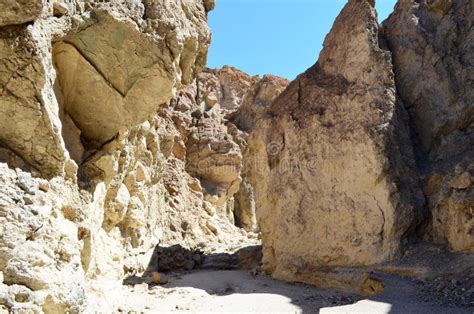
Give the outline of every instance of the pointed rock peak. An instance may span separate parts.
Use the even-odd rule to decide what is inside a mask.
[[[360,3],[367,3],[371,5],[373,7],[375,7],[375,0],[349,0],[349,2]]]
[[[378,35],[379,25],[377,19],[377,14],[374,7],[374,1],[360,0],[350,0],[346,5],[337,18],[330,32],[326,37],[318,63],[321,69],[329,74],[344,76],[347,80],[351,81],[360,80],[362,72],[367,72],[366,69],[370,67],[374,67],[373,61],[373,57],[379,57],[388,54],[379,48],[378,41]],[[382,62],[384,67],[388,64],[390,57]]]

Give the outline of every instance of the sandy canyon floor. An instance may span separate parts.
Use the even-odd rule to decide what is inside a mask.
[[[472,296],[474,292],[474,254],[453,254],[431,245],[421,245],[407,251],[401,260],[373,268],[374,275],[383,281],[385,286],[384,292],[369,298],[322,289],[302,284],[282,282],[252,271],[240,270],[198,270],[178,272],[167,274],[167,283],[163,285],[149,285],[145,282],[132,285],[118,285],[104,283],[93,288],[96,295],[100,295],[107,290],[106,296],[97,299],[97,304],[91,304],[90,310],[103,312],[107,309],[114,312],[135,313],[180,312],[214,312],[225,313],[229,312],[252,313],[436,313],[474,313],[474,300]]]

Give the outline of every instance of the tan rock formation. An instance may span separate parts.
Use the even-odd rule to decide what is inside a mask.
[[[41,15],[43,8],[43,4],[41,0],[0,0],[0,6],[2,9],[0,12],[0,26],[9,25],[16,25],[21,24],[32,21],[39,17]]]
[[[417,149],[419,167],[424,179],[424,190],[432,217],[433,236],[438,241],[447,241],[452,249],[459,251],[474,251],[474,189],[468,178],[474,174],[474,132],[473,128],[474,118],[474,50],[472,46],[474,31],[472,18],[473,6],[472,1],[450,1],[438,0],[421,2],[417,1],[400,1],[391,17],[384,23],[385,37],[393,54],[393,59],[397,88],[408,112],[419,142]]]
[[[96,280],[114,280],[118,282],[126,275],[142,273],[145,269],[157,244],[166,246],[176,244],[190,248],[199,248],[205,252],[211,252],[221,247],[236,248],[243,242],[257,244],[256,238],[250,238],[231,223],[227,211],[228,206],[233,205],[232,191],[222,188],[221,205],[209,201],[206,183],[214,184],[229,183],[220,177],[209,177],[205,183],[199,176],[195,177],[186,171],[188,148],[182,143],[191,143],[188,137],[195,136],[196,125],[216,127],[220,132],[210,134],[216,136],[202,139],[218,148],[232,148],[239,163],[235,167],[241,168],[241,158],[237,144],[233,143],[230,135],[220,143],[221,136],[225,135],[226,128],[210,118],[202,120],[191,118],[198,105],[192,103],[192,108],[185,112],[176,111],[172,106],[178,102],[173,100],[171,104],[159,110],[155,117],[127,131],[122,132],[113,140],[85,160],[79,171],[79,186],[74,182],[57,177],[50,181],[32,178],[28,172],[9,169],[5,163],[1,164],[0,174],[2,190],[0,194],[0,215],[2,222],[1,231],[2,235],[0,268],[4,275],[5,286],[0,287],[0,302],[10,309],[21,309],[41,311],[87,310],[88,303],[98,293],[90,294],[90,288]],[[230,172],[235,181],[233,189],[238,188],[239,172]],[[26,166],[19,160],[8,160],[8,165]],[[17,301],[16,294],[24,296],[29,302],[23,303]],[[184,90],[177,98],[187,98],[189,90]],[[217,148],[213,157],[224,158]],[[213,165],[208,169],[210,174],[216,173]],[[16,158],[14,154],[3,153],[10,158]],[[189,151],[193,151],[196,146],[189,144]],[[37,259],[44,260],[44,264],[38,265]],[[17,284],[26,285],[27,289]]]
[[[65,184],[60,180],[53,180],[49,182],[38,179],[32,178],[30,173],[19,170],[11,170],[3,162],[0,166],[0,225],[0,268],[3,273],[4,279],[0,291],[0,303],[15,311],[23,310],[46,311],[52,309],[60,311],[69,310],[81,310],[85,305],[84,272],[81,266],[81,245],[78,239],[78,227],[72,222],[65,219],[60,209],[80,207],[78,200],[71,199],[72,195],[80,195],[72,183]]]
[[[46,176],[62,175],[66,169],[74,175],[74,167],[68,164],[69,157],[65,147],[77,146],[78,135],[62,138],[60,115],[74,121],[74,126],[88,145],[97,148],[114,137],[120,131],[145,121],[163,103],[170,99],[174,88],[191,82],[196,74],[204,67],[210,38],[205,5],[200,1],[183,0],[178,3],[142,3],[137,1],[119,2],[87,2],[87,11],[82,1],[45,3],[31,0],[28,4],[6,2],[5,23],[17,24],[33,20],[33,25],[8,26],[3,28],[0,42],[2,70],[0,79],[2,100],[0,110],[1,131],[0,142],[18,154]],[[80,150],[75,149],[71,154],[74,160],[81,161]],[[56,80],[53,62],[58,72],[56,89],[52,90]],[[17,20],[6,15],[19,16],[26,20]],[[67,130],[72,126],[70,121],[65,123]],[[51,48],[53,40],[55,45],[51,56]],[[130,58],[131,52],[136,57]]]
[[[220,131],[216,128],[219,124],[211,123],[217,119],[203,118],[192,143],[197,143],[198,148],[191,148],[194,152],[188,154],[191,159],[188,170],[195,173],[206,172],[201,177],[209,176],[210,172],[217,173],[221,176],[227,176],[226,182],[222,184],[223,178],[210,180],[222,183],[213,184],[206,183],[212,194],[216,195],[216,186],[220,186],[222,197],[217,196],[209,198],[210,202],[218,203],[230,196],[234,195],[235,202],[227,204],[227,212],[232,220],[235,219],[236,224],[248,231],[258,231],[255,210],[255,202],[254,189],[246,177],[253,175],[253,167],[248,163],[254,161],[248,149],[247,139],[257,120],[261,117],[272,102],[284,89],[288,84],[287,80],[271,75],[266,75],[262,78],[250,76],[232,67],[225,66],[221,69],[215,69],[207,71],[199,75],[197,83],[197,101],[201,110],[208,111],[206,115],[218,116],[227,120],[227,129],[222,126]],[[223,150],[211,144],[220,136],[217,142],[221,146],[226,140],[228,148]],[[190,100],[178,103],[179,108],[189,108]],[[209,167],[209,165],[225,164],[225,167]],[[211,153],[215,154],[220,151],[214,159],[207,156]],[[237,178],[240,182],[240,187],[236,187]],[[236,157],[241,153],[243,157]],[[238,143],[239,151],[235,143]]]
[[[139,274],[145,270],[156,246],[179,245],[208,252],[239,246],[241,242],[257,243],[256,236],[250,236],[233,225],[233,194],[238,190],[242,157],[238,146],[227,132],[220,108],[208,113],[198,102],[196,75],[204,67],[210,38],[206,14],[213,6],[213,1],[180,1],[72,2],[57,1],[40,6],[38,14],[3,12],[2,21],[10,24],[31,21],[31,25],[0,27],[0,144],[0,271],[3,278],[0,287],[0,305],[12,311],[58,312],[87,310],[90,304],[101,303],[93,282],[111,280],[120,284],[125,276]],[[209,162],[209,168],[192,167],[199,163],[198,157]],[[21,16],[24,20],[9,18],[8,14]],[[30,10],[27,5],[18,8]],[[229,172],[223,172],[229,164]]]
[[[227,199],[227,193],[233,195],[238,189],[240,182],[240,174],[242,162],[242,158],[239,147],[227,132],[227,128],[222,124],[211,118],[206,118],[202,116],[189,137],[186,145],[187,149],[187,171],[192,174],[200,178],[202,184],[206,191],[208,201],[222,207]]]
[[[255,188],[257,216],[262,233],[264,250],[263,267],[275,277],[290,280],[300,280],[297,274],[323,266],[344,265],[348,266],[373,264],[394,258],[400,251],[400,244],[410,227],[416,220],[423,198],[417,185],[405,112],[396,100],[395,87],[389,52],[379,48],[377,15],[369,1],[351,0],[342,11],[326,39],[318,63],[296,79],[272,104],[266,116],[257,122],[249,140],[255,159],[251,181]]]
[[[171,98],[173,89],[177,85],[191,82],[195,73],[204,66],[210,34],[206,24],[206,9],[194,1],[180,1],[182,4],[167,2],[161,3],[148,1],[124,17],[119,7],[102,5],[91,13],[93,24],[64,38],[54,46],[53,54],[65,112],[70,116],[81,131],[83,137],[100,145],[112,139],[119,131],[133,126],[146,120],[158,106]]]
[[[197,119],[196,127],[186,146],[188,150],[188,171],[193,173],[203,181],[205,188],[204,192],[209,202],[222,206],[226,202],[225,207],[219,211],[226,215],[240,227],[253,232],[258,231],[255,212],[255,199],[252,185],[246,179],[248,169],[250,175],[250,167],[247,167],[247,160],[251,160],[246,140],[256,121],[270,104],[284,89],[289,84],[287,80],[271,75],[267,75],[262,78],[250,76],[232,67],[225,66],[221,69],[213,69],[205,71],[198,76],[196,97],[180,98],[175,107],[180,110],[189,110],[195,101],[199,109],[193,114]],[[226,120],[227,128],[222,124],[221,120]]]
[[[254,83],[247,91],[237,111],[231,113],[228,117],[231,122],[236,125],[230,125],[229,129],[234,139],[239,145],[242,152],[244,162],[241,176],[242,180],[239,190],[235,195],[235,204],[234,213],[237,225],[249,231],[254,231],[258,230],[256,215],[255,191],[250,179],[254,176],[256,170],[253,164],[255,160],[249,147],[247,142],[249,134],[253,129],[258,120],[263,117],[266,111],[276,97],[280,95],[287,86],[289,82],[285,79],[270,75],[266,75],[260,80]]]
[[[58,104],[53,91],[54,73],[50,54],[51,44],[47,39],[51,40],[50,34],[45,32],[41,23],[37,23],[31,26],[6,27],[1,29],[2,35],[0,41],[0,66],[1,70],[0,75],[0,142],[5,146],[18,154],[35,168],[39,170],[46,176],[52,176],[64,173],[64,164],[67,159],[67,155],[61,135],[61,123],[58,116]]]
[[[222,88],[219,92],[219,101],[221,108],[230,112],[237,110],[242,103],[249,89],[252,85],[258,81],[258,77],[252,77],[234,68],[227,66],[221,69],[213,72],[218,78],[220,85]]]

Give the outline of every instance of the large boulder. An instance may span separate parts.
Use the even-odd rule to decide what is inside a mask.
[[[149,1],[131,8],[129,14],[124,15],[119,7],[104,4],[93,10],[88,26],[65,37],[54,45],[53,53],[61,94],[61,101],[65,111],[81,131],[81,135],[94,146],[99,146],[113,138],[120,131],[145,121],[159,106],[170,99],[174,88],[192,82],[195,74],[201,70],[205,64],[210,35],[207,25],[206,7],[200,2],[183,0],[178,3]]]
[[[401,244],[413,223],[420,219],[418,211],[423,205],[423,196],[418,186],[406,115],[401,103],[397,101],[390,52],[380,47],[377,16],[371,1],[350,0],[339,16],[326,40],[318,62],[294,81],[271,105],[265,117],[257,121],[249,140],[254,157],[252,183],[255,188],[257,216],[262,233],[263,247],[263,269],[277,278],[299,281],[306,270],[326,266],[357,266],[374,264],[392,259],[400,253]]]
[[[5,26],[0,29],[0,63],[2,69],[0,73],[0,140],[3,146],[15,152],[43,175],[49,177],[67,174],[74,176],[75,170],[70,158],[78,163],[82,162],[84,151],[83,144],[88,148],[99,148],[119,132],[143,122],[153,114],[159,106],[173,97],[173,92],[184,84],[191,83],[205,65],[210,36],[207,20],[208,9],[202,1],[183,0],[176,2],[137,1],[115,2],[74,0],[45,2],[31,1],[27,4],[3,0],[2,15],[5,24],[22,24]]]
[[[399,1],[394,12],[384,24],[385,37],[392,52],[397,89],[409,114],[419,144],[416,148],[419,168],[424,178],[424,190],[432,217],[432,232],[435,240],[447,242],[456,251],[474,251],[474,189],[472,183],[474,152],[474,50],[473,5],[472,1],[454,0],[411,1]]]

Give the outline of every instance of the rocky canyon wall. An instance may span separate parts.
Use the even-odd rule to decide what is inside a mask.
[[[234,225],[234,195],[239,189],[241,180],[242,152],[224,122],[226,115],[235,112],[246,93],[260,80],[240,73],[242,84],[233,83],[237,72],[229,69],[201,73],[205,66],[210,34],[207,24],[207,13],[215,4],[211,1],[29,1],[25,2],[1,1],[0,54],[0,156],[1,160],[0,181],[0,268],[1,274],[0,305],[9,310],[57,312],[99,310],[101,292],[94,288],[94,281],[111,281],[119,283],[124,277],[144,272],[156,246],[179,245],[208,252],[257,243],[256,235],[247,233]]]
[[[373,1],[350,0],[339,16],[326,39],[318,62],[295,80],[271,105],[253,131],[249,139],[251,154],[257,161],[249,179],[255,188],[257,216],[263,239],[263,269],[277,278],[337,287],[342,281],[331,281],[327,267],[364,266],[391,260],[401,254],[404,245],[414,238],[447,242],[453,251],[473,251],[472,147],[473,97],[472,90],[473,55],[472,1],[399,1],[394,12],[382,26],[378,23]]]
[[[326,40],[318,62],[294,81],[272,104],[266,117],[262,119],[252,135],[251,146],[261,163],[255,181],[259,222],[261,227],[264,247],[264,268],[280,278],[292,278],[301,270],[330,265],[347,266],[368,265],[394,258],[400,251],[400,245],[410,228],[420,217],[419,211],[423,204],[423,196],[418,186],[405,109],[397,99],[390,52],[381,47],[379,40],[379,27],[374,7],[368,1],[349,1],[339,16]]]
[[[400,1],[391,17],[384,23],[385,37],[392,52],[397,90],[409,114],[415,135],[418,163],[429,210],[432,216],[431,226],[434,240],[449,243],[450,247],[457,251],[472,251],[474,247],[474,191],[472,183],[474,152],[474,135],[473,131],[474,115],[474,40],[473,15],[474,5],[472,1],[430,1],[426,2]]]

